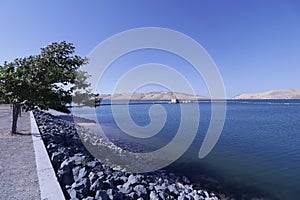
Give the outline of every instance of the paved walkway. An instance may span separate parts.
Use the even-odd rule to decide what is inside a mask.
[[[0,200],[32,200],[36,200],[40,199],[40,194],[38,178],[36,168],[36,164],[34,151],[32,137],[30,133],[31,128],[30,125],[30,120],[29,113],[22,113],[22,117],[19,117],[18,124],[18,132],[22,133],[19,135],[10,135],[9,133],[11,126],[11,108],[7,105],[0,104]]]

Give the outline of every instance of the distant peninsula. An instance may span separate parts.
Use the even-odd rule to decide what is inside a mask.
[[[287,89],[273,90],[257,93],[245,94],[238,95],[232,98],[233,99],[300,99],[300,88],[295,88],[291,89]]]
[[[159,92],[154,91],[156,92],[139,93],[135,93],[131,94],[130,93],[116,94],[110,95],[112,94],[102,94],[98,97],[102,98],[102,100],[169,100],[173,99],[184,100],[199,100],[210,99],[210,98],[203,96],[199,95],[195,95],[177,92],[157,91]]]

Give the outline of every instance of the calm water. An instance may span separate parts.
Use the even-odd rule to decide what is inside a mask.
[[[201,119],[199,124],[199,128],[194,142],[182,157],[166,169],[174,172],[187,175],[195,182],[199,182],[212,190],[220,191],[224,190],[233,193],[246,194],[250,196],[256,194],[263,195],[271,199],[300,199],[300,100],[263,100],[241,101],[227,101],[227,114],[225,124],[220,138],[217,144],[209,155],[203,159],[198,159],[198,153],[209,124],[211,107],[210,102],[199,102]],[[160,148],[168,143],[176,133],[179,126],[180,118],[180,104],[161,104],[165,109],[168,115],[166,123],[160,133],[153,137],[148,139],[139,139],[127,136],[117,126],[112,116],[111,106],[101,106],[96,109],[99,122],[107,127],[108,136],[120,140],[145,147],[143,151],[151,151]],[[151,104],[134,104],[130,106],[130,112],[131,116],[136,123],[141,126],[147,125],[150,121],[148,113]],[[81,113],[83,117],[89,118],[93,110],[89,108],[75,108],[76,114]],[[124,105],[114,105],[117,109],[118,115],[122,116],[125,112]]]

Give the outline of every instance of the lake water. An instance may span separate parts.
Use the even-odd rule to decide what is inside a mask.
[[[198,101],[200,109],[200,119],[198,132],[192,144],[182,157],[171,165],[167,167],[168,170],[178,174],[187,175],[192,181],[197,182],[213,191],[225,191],[239,195],[241,199],[243,194],[245,199],[255,196],[263,196],[267,199],[300,199],[300,100],[232,100],[227,102],[227,111],[225,124],[221,136],[216,145],[209,155],[203,159],[198,158],[199,149],[202,143],[210,121],[211,113],[211,103],[208,101]],[[164,107],[167,114],[167,120],[161,131],[153,137],[148,139],[138,139],[124,134],[117,126],[112,115],[111,105],[104,105],[96,108],[98,122],[107,127],[108,137],[123,141],[126,143],[135,144],[139,147],[144,147],[143,151],[152,151],[160,148],[167,144],[175,135],[179,126],[180,118],[180,104],[160,104]],[[150,121],[148,113],[152,104],[133,104],[129,106],[132,119],[140,126],[146,126]],[[94,110],[90,108],[82,107],[84,108],[73,108],[76,114],[80,113],[82,117],[89,118]],[[113,105],[117,110],[117,114],[120,116],[124,115],[125,110],[123,105]]]

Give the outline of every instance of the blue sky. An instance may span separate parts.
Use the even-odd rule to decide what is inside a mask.
[[[224,1],[209,0],[205,1],[176,1],[172,0],[162,1],[74,1],[36,1],[30,0],[26,1],[2,0],[0,4],[0,65],[6,60],[10,61],[16,58],[38,53],[40,48],[52,42],[65,40],[74,43],[79,55],[86,56],[101,42],[113,35],[129,29],[143,27],[162,27],[179,31],[193,38],[205,48],[218,67],[223,79],[228,97],[243,93],[264,91],[272,89],[291,88],[299,88],[300,60],[300,1],[278,0]],[[195,79],[200,79],[188,65],[171,55],[165,53],[161,54],[157,51],[148,51],[131,55],[127,58],[121,58],[107,75],[107,83],[102,92],[109,92],[114,79],[126,69],[130,69],[131,65],[146,62],[165,62],[183,73],[195,85],[197,93],[207,95],[204,83],[199,84]],[[124,64],[128,65],[120,71],[119,66]]]

